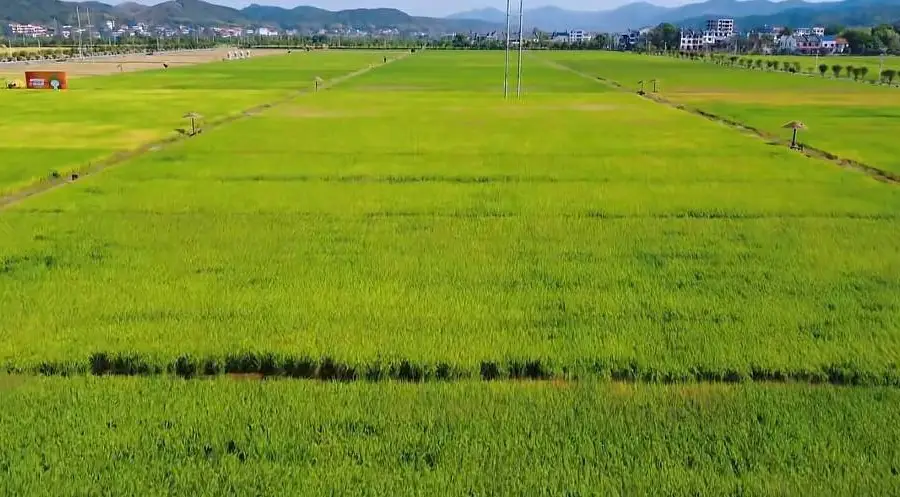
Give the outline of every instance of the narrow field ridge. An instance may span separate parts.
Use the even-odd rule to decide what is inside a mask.
[[[528,358],[489,359],[471,363],[429,362],[404,359],[377,359],[367,362],[349,362],[329,357],[295,356],[276,353],[256,352],[235,353],[222,356],[197,356],[185,354],[168,361],[139,354],[97,352],[84,361],[59,363],[45,362],[33,368],[7,367],[7,374],[53,376],[173,376],[190,379],[228,375],[245,375],[276,378],[352,382],[360,381],[369,382],[389,381],[420,382],[478,380],[488,381],[507,380],[564,381],[593,380],[655,384],[714,383],[789,383],[900,387],[900,368],[895,364],[879,371],[850,363],[830,364],[808,369],[784,369],[755,365],[744,367],[729,367],[693,366],[675,369],[643,364],[636,360],[617,360],[609,359],[581,360],[568,364],[561,364],[550,359]]]
[[[193,137],[185,134],[177,134],[143,144],[137,148],[115,153],[108,157],[97,161],[91,162],[71,172],[69,176],[50,177],[27,187],[5,195],[0,195],[0,210],[12,205],[17,204],[23,200],[77,181],[82,177],[99,173],[109,168],[117,166],[151,152],[157,152],[174,144]],[[292,92],[276,100],[254,106],[232,114],[207,121],[202,128],[204,132],[236,121],[255,116],[274,107],[293,101],[297,96],[311,92],[310,88],[305,88]],[[388,64],[405,58],[408,54],[404,54],[393,59],[389,59],[386,64],[368,66],[342,76],[321,83],[319,87],[320,91],[329,89],[347,80],[361,75]]]
[[[671,101],[657,94],[647,92],[641,96],[648,100],[694,114],[725,125],[749,135],[763,139],[772,144],[789,145],[787,141],[764,131],[741,122],[734,120],[700,109]],[[799,151],[808,157],[834,163],[841,167],[862,172],[880,181],[892,184],[900,184],[900,176],[882,169],[850,159],[844,158],[830,152],[800,143],[803,148]],[[623,91],[630,91],[616,81],[599,76],[592,76],[558,62],[540,58],[541,62],[556,68],[574,73],[584,78],[592,80]]]

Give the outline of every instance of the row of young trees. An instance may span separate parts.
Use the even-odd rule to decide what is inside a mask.
[[[400,37],[347,37],[319,35],[309,36],[272,36],[243,38],[238,40],[239,46],[260,47],[301,47],[312,46],[316,47],[327,46],[334,48],[370,48],[407,49],[427,46],[432,49],[502,50],[505,46],[505,39],[487,38],[472,38],[462,33],[437,39]],[[614,38],[610,35],[599,35],[590,40],[576,43],[562,43],[551,40],[545,33],[535,31],[524,36],[524,47],[531,49],[595,50],[614,48]]]
[[[742,57],[733,55],[684,52],[677,52],[673,56],[695,60],[707,61],[721,65],[727,65],[751,69],[777,71],[782,71],[792,73],[800,73],[805,72],[812,74],[817,70],[821,77],[825,77],[830,72],[836,80],[841,78],[844,73],[848,79],[863,82],[867,81],[891,84],[898,75],[898,71],[893,69],[883,69],[876,80],[868,79],[870,69],[866,65],[861,66],[834,64],[830,65],[823,63],[814,68],[809,66],[804,72],[802,65],[799,61],[784,61],[768,58],[762,58]]]

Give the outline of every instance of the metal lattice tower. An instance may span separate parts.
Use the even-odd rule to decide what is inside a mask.
[[[505,53],[504,82],[503,91],[504,99],[508,98],[509,94],[510,62],[510,53],[514,42],[517,48],[516,79],[516,98],[520,97],[522,92],[522,80],[523,54],[525,42],[524,37],[524,0],[519,0],[518,12],[511,12],[511,0],[507,0],[506,12],[507,26],[506,32]],[[518,37],[513,41],[512,34],[512,17],[518,15]]]

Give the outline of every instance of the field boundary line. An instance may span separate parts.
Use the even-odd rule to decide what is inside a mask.
[[[135,148],[119,151],[98,160],[67,170],[66,174],[41,180],[31,185],[5,193],[0,193],[0,212],[8,207],[18,204],[27,199],[79,181],[85,176],[94,175],[113,167],[118,166],[151,152],[156,152],[174,144],[196,137],[203,137],[201,133],[195,136],[184,134],[171,135],[142,144]],[[205,122],[202,131],[208,131],[239,120],[252,117],[277,106],[291,102],[301,95],[316,93],[310,88],[304,88],[299,90],[291,91],[275,100],[252,106]],[[318,91],[325,91],[348,80],[406,58],[410,54],[406,53],[377,65],[373,64],[323,82],[319,84]]]
[[[889,365],[868,370],[842,363],[825,363],[793,369],[761,364],[751,364],[717,367],[693,365],[664,369],[630,360],[618,360],[600,357],[561,363],[545,358],[528,357],[508,358],[488,358],[468,364],[443,361],[421,361],[399,358],[390,362],[379,359],[348,361],[329,356],[294,355],[277,352],[248,351],[217,355],[174,354],[165,358],[155,358],[137,353],[99,351],[82,360],[18,365],[8,364],[0,370],[0,374],[31,376],[161,376],[197,379],[226,376],[322,381],[365,382],[397,381],[418,383],[458,381],[604,381],[643,384],[722,384],[733,383],[834,385],[900,388],[900,371]]]
[[[646,93],[640,96],[647,100],[705,118],[711,121],[723,124],[746,135],[765,140],[768,144],[787,145],[787,141],[777,136],[747,124],[694,107],[672,101],[658,94]],[[864,173],[881,182],[892,184],[900,184],[900,175],[851,159],[839,156],[826,150],[803,144],[800,152],[807,157],[833,163],[843,168]],[[598,76],[592,76],[558,62],[538,57],[545,64],[560,70],[567,71],[582,77],[624,92],[631,92],[617,81]]]

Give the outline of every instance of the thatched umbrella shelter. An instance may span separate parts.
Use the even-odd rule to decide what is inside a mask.
[[[797,138],[798,130],[803,129],[807,129],[806,125],[800,121],[795,120],[787,123],[782,126],[782,128],[789,129],[793,130],[791,146],[792,149],[796,149],[800,147],[797,144]]]
[[[196,122],[203,118],[201,115],[195,112],[189,112],[182,117],[186,119],[190,119],[191,125],[191,131],[190,135],[192,136],[196,134],[197,132]]]

